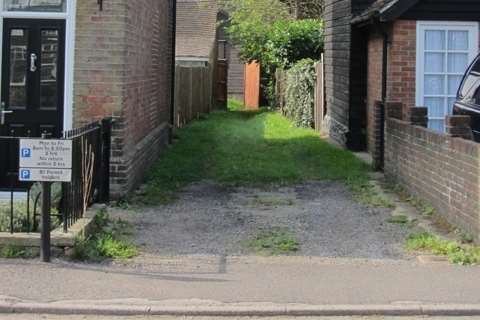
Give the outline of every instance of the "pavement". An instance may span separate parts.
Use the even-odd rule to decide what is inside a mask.
[[[279,317],[227,317],[215,317],[214,320],[406,320],[406,317],[385,317],[381,316],[363,317],[286,317],[283,316]],[[119,318],[115,316],[114,317],[106,316],[90,316],[86,315],[80,316],[70,316],[66,317],[63,315],[60,316],[56,315],[33,315],[22,314],[18,315],[0,315],[0,320],[62,320],[66,319],[71,320],[118,320]],[[191,317],[151,316],[146,317],[142,316],[135,316],[133,317],[122,317],[121,320],[212,320],[212,317]],[[428,320],[480,320],[480,317],[429,317]],[[422,320],[427,319],[424,317],[408,317],[408,320]]]
[[[136,315],[243,316],[343,316],[353,315],[464,316],[471,315],[480,316],[480,267],[467,267],[451,265],[445,262],[419,262],[415,260],[374,260],[334,259],[299,257],[236,257],[214,256],[152,257],[146,256],[140,265],[95,265],[71,264],[59,261],[47,265],[33,261],[0,261],[0,312],[28,313],[117,315],[132,316]]]

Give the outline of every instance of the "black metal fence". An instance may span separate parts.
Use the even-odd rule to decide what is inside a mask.
[[[109,198],[110,162],[112,119],[108,118],[64,133],[63,139],[72,140],[73,149],[72,170],[72,182],[59,184],[57,188],[53,188],[54,197],[52,215],[62,225],[65,232],[77,221],[83,217],[86,210],[91,204],[96,203],[108,202]],[[40,188],[36,184],[28,183],[22,183],[18,181],[18,168],[19,140],[25,137],[0,137],[0,197],[0,231],[14,232],[37,232],[41,194]]]

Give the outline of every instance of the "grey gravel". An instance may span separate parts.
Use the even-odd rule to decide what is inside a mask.
[[[410,232],[407,226],[389,224],[387,220],[391,213],[389,209],[370,208],[358,203],[342,183],[322,182],[310,182],[288,187],[246,188],[230,188],[211,183],[204,182],[189,186],[179,194],[178,200],[171,204],[132,212],[115,210],[113,214],[128,220],[135,225],[134,240],[144,254],[161,255],[238,255],[251,254],[246,243],[262,229],[279,228],[286,229],[300,242],[301,248],[297,255],[327,257],[332,258],[399,259],[406,258],[403,248],[404,240]]]

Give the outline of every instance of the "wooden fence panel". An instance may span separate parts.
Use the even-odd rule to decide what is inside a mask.
[[[196,67],[176,66],[175,85],[175,126],[179,128],[196,118],[202,113],[208,113],[211,109],[212,93],[212,73],[210,68],[206,67]]]

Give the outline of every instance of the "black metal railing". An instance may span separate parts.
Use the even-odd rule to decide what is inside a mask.
[[[95,122],[81,128],[69,131],[64,134],[64,138],[72,141],[73,148],[72,179],[71,183],[64,183],[62,187],[63,194],[62,199],[64,230],[65,231],[79,219],[83,217],[86,209],[94,202],[107,202],[109,199],[110,161],[111,133],[112,123],[111,119],[105,119],[99,122]]]
[[[62,183],[60,187],[52,190],[59,189],[59,199],[52,204],[56,207],[51,214],[62,224],[65,232],[76,222],[84,216],[85,211],[91,204],[96,203],[108,202],[110,189],[110,162],[112,119],[108,118],[76,129],[65,132],[62,139],[72,140],[73,151],[72,164],[72,181],[68,183]],[[18,173],[19,140],[26,137],[0,137],[0,229],[11,233],[20,232],[37,232],[40,207],[41,191],[36,184],[19,182]]]

